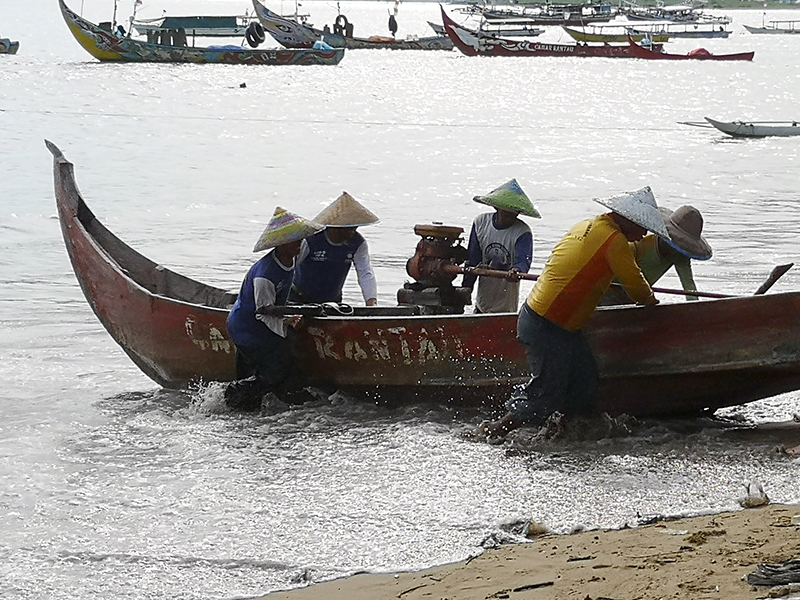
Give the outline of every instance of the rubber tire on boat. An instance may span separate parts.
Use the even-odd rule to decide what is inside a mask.
[[[344,36],[346,31],[347,26],[349,22],[346,16],[340,13],[336,18],[334,24],[334,34]]]
[[[248,25],[245,32],[245,36],[248,43],[253,49],[257,47],[266,40],[266,35],[262,25],[257,22],[253,22]]]

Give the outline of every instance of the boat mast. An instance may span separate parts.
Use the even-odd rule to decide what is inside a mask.
[[[112,17],[112,31],[113,33],[116,29],[116,20],[117,8],[118,0],[114,0],[114,7]]]

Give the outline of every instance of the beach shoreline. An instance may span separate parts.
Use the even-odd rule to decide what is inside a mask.
[[[717,598],[731,600],[764,598],[769,595],[769,587],[752,587],[746,579],[761,564],[777,564],[800,558],[800,505],[770,504],[739,511],[661,520],[653,524],[633,528],[585,531],[566,535],[544,534],[527,543],[503,546],[485,551],[477,557],[420,571],[389,574],[358,574],[297,589],[269,593],[262,600],[300,600],[324,598],[328,600],[374,600],[383,599],[422,600],[551,599],[604,600],[639,599],[644,600]]]

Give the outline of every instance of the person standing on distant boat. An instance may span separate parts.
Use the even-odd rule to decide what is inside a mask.
[[[646,279],[652,287],[670,268],[674,268],[679,277],[683,290],[692,291],[697,290],[692,271],[691,260],[709,260],[712,256],[712,248],[702,236],[704,220],[699,210],[689,205],[684,205],[674,211],[664,208],[659,208],[670,236],[669,240],[653,234],[649,234],[639,241],[631,244],[637,263]],[[622,288],[614,288],[603,298],[602,305],[624,304],[632,302]],[[686,299],[690,301],[698,300],[697,296],[687,294]]]
[[[467,267],[483,266],[493,270],[507,271],[512,275],[518,273],[527,273],[531,265],[533,253],[533,236],[529,226],[517,217],[521,214],[540,219],[540,214],[515,180],[513,179],[486,195],[474,197],[473,201],[494,207],[496,212],[480,214],[474,219],[469,237]],[[475,313],[517,312],[519,293],[519,278],[504,279],[480,276],[475,301]],[[477,275],[466,273],[461,286],[472,289],[476,285]]]
[[[272,218],[254,247],[254,252],[273,249],[250,268],[243,282],[237,299],[227,319],[227,329],[237,348],[237,376],[240,381],[233,382],[225,389],[225,401],[230,408],[246,411],[259,410],[263,395],[269,392],[290,394],[300,388],[298,370],[294,363],[287,334],[289,328],[299,327],[303,317],[298,315],[288,317],[268,313],[270,307],[287,304],[295,267],[295,259],[300,250],[302,240],[324,229],[320,226],[277,206]]]
[[[314,222],[325,226],[324,230],[304,240],[298,258],[298,264],[289,299],[291,303],[310,304],[329,302],[341,303],[343,287],[351,266],[355,266],[358,281],[366,306],[377,306],[377,286],[375,276],[371,266],[367,241],[356,231],[357,227],[379,223],[379,218],[344,191],[341,196],[315,217]]]
[[[509,432],[525,424],[540,425],[555,411],[567,415],[592,412],[595,408],[599,382],[598,369],[592,352],[582,332],[584,326],[613,280],[620,280],[632,299],[643,305],[653,305],[659,303],[636,263],[629,243],[642,239],[648,230],[670,239],[650,187],[595,201],[609,208],[610,212],[579,223],[557,244],[520,313],[517,332],[518,338],[525,347],[531,378],[522,392],[515,392],[506,404],[507,412],[499,421],[480,423],[477,433],[491,443],[501,443]]]

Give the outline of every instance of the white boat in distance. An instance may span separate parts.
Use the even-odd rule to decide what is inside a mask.
[[[719,130],[729,135],[736,137],[761,137],[778,136],[783,137],[796,136],[800,136],[800,123],[794,121],[758,122],[757,121],[747,122],[740,121],[726,122],[718,121],[704,116],[706,121]]]
[[[794,21],[769,21],[767,25],[762,25],[762,27],[755,27],[744,24],[742,25],[749,33],[758,34],[800,34],[800,23],[799,19]]]

